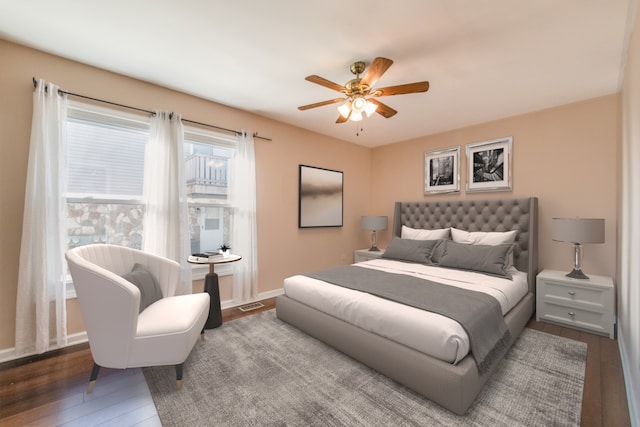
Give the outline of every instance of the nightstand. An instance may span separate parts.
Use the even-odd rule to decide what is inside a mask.
[[[602,335],[608,335],[612,340],[614,336],[615,308],[614,301],[614,286],[612,278],[601,276],[589,275],[589,279],[575,279],[567,277],[564,272],[549,270],[543,270],[537,277],[536,302],[536,319]]]
[[[359,249],[354,252],[354,262],[356,263],[380,258],[385,250],[381,249],[378,251],[370,251],[367,249]]]

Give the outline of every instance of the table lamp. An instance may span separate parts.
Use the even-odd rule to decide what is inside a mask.
[[[570,242],[574,244],[574,269],[565,276],[578,279],[589,279],[581,270],[582,250],[582,244],[587,243],[604,243],[604,219],[570,218],[552,218],[552,240],[563,242]]]
[[[371,239],[372,241],[372,245],[369,251],[379,251],[379,248],[377,246],[377,241],[376,232],[382,230],[387,230],[388,216],[362,216],[361,223],[361,228],[365,230],[372,230],[372,235]]]

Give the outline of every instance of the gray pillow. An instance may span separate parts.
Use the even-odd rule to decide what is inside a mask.
[[[445,239],[443,240],[438,240],[436,244],[433,248],[428,264],[430,265],[439,266],[441,258],[444,252],[446,245],[449,240]]]
[[[495,276],[511,279],[512,277],[506,270],[509,266],[509,258],[513,248],[513,244],[502,244],[493,246],[487,245],[474,245],[458,243],[451,241],[445,241],[443,245],[444,249],[439,264],[441,267],[445,267],[473,271]]]
[[[156,280],[153,276],[143,265],[136,263],[131,272],[124,275],[122,277],[140,289],[140,301],[139,312],[141,312],[147,307],[163,297],[162,292]]]
[[[387,248],[381,257],[383,258],[400,260],[405,261],[426,264],[431,264],[430,260],[433,249],[438,244],[439,240],[421,240],[405,239],[394,236]]]

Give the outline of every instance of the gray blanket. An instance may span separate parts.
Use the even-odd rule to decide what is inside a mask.
[[[446,316],[461,324],[469,336],[471,351],[480,374],[487,372],[492,365],[500,359],[511,343],[512,338],[503,318],[499,302],[490,295],[446,285],[408,275],[398,274],[351,265],[346,265],[326,270],[305,274],[306,276],[344,287],[368,293],[383,298]]]

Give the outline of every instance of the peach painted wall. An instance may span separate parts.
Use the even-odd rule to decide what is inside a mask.
[[[570,244],[551,241],[551,218],[556,217],[596,217],[605,219],[605,243],[584,246],[583,270],[588,274],[615,276],[616,258],[616,205],[619,103],[617,94],[477,125],[374,149],[372,167],[373,209],[377,214],[393,216],[393,202],[410,200],[469,199],[537,196],[539,200],[539,267],[569,271],[572,266],[572,248]],[[513,136],[513,181],[512,192],[466,193],[466,163],[465,144],[506,136]],[[424,152],[455,146],[461,146],[461,192],[457,194],[439,195],[423,195]],[[390,229],[380,235],[382,246],[386,245],[391,235]]]
[[[0,40],[0,56],[2,63],[2,76],[0,83],[0,189],[3,205],[0,211],[0,272],[0,351],[14,347],[15,313],[19,255],[32,107],[32,77],[42,78],[72,92],[146,109],[162,109],[181,113],[184,118],[234,129],[247,129],[269,138],[271,142],[256,139],[257,185],[257,206],[259,289],[261,293],[280,289],[284,278],[293,274],[351,262],[354,249],[365,246],[368,240],[359,228],[360,217],[370,202],[371,149],[337,140],[145,82],[126,77]],[[344,171],[344,227],[329,229],[297,229],[298,164],[303,164]],[[68,300],[68,329],[70,334],[81,332],[83,328],[76,300]],[[222,300],[230,298],[232,276],[221,278]],[[194,290],[202,289],[202,281],[194,283]]]
[[[32,103],[32,76],[53,82],[70,91],[147,109],[164,109],[181,113],[185,118],[235,129],[248,129],[270,138],[271,142],[256,140],[259,292],[280,290],[283,279],[289,275],[351,262],[354,249],[368,246],[370,237],[359,229],[360,216],[365,214],[392,215],[393,201],[445,198],[525,197],[536,194],[540,199],[540,268],[568,269],[571,261],[570,246],[550,240],[550,217],[562,216],[602,217],[606,219],[606,244],[586,246],[584,268],[587,273],[614,275],[615,265],[616,190],[615,169],[617,151],[618,101],[614,95],[371,149],[340,141],[148,83],[115,74],[0,40],[3,75],[0,84],[0,187],[4,207],[0,211],[0,269],[3,273],[0,285],[0,351],[13,347],[16,287]],[[465,194],[424,197],[422,190],[424,151],[460,145],[462,149],[462,182],[465,178],[464,144],[510,135],[514,138],[514,183],[512,192]],[[297,229],[297,179],[299,163],[345,171],[343,228]],[[72,299],[69,303],[69,333],[81,332],[83,328],[76,301]],[[221,282],[222,300],[230,298],[231,277],[222,277]],[[385,247],[391,232],[380,232],[380,245]],[[202,288],[200,280],[194,284],[195,291]]]

